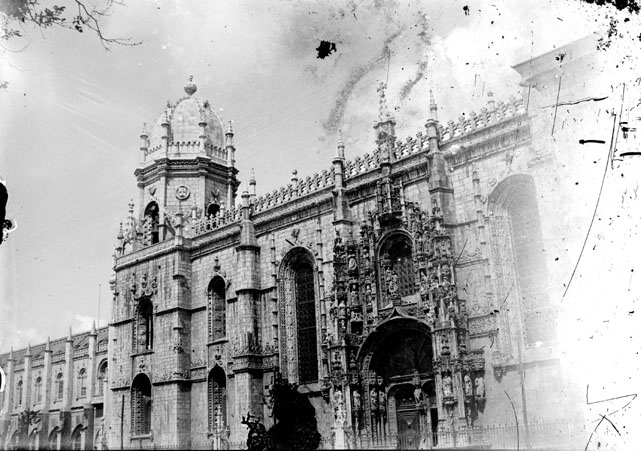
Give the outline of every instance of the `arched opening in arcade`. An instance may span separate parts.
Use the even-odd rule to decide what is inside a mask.
[[[147,206],[144,213],[144,238],[147,245],[158,243],[160,238],[159,233],[159,209],[158,205],[155,201],[151,201]]]

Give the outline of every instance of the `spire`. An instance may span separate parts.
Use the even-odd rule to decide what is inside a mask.
[[[193,82],[193,75],[190,75],[187,83],[184,87],[184,89],[187,94],[187,95],[191,96],[197,91],[197,87]]]
[[[49,352],[51,351],[51,347],[50,338],[48,335],[45,350],[45,352]]]
[[[96,329],[95,318],[92,322],[92,326],[90,331],[90,335],[96,335]]]
[[[72,329],[70,325],[69,330],[68,336],[66,340],[66,341],[71,342],[73,341],[72,334]]]
[[[233,167],[235,162],[234,158],[235,148],[233,140],[234,134],[232,126],[232,121],[229,121],[227,130],[225,134],[225,147],[227,154],[227,162],[228,166]]]
[[[385,91],[387,88],[387,84],[382,82],[381,82],[376,90],[379,94],[379,122],[383,122],[392,118],[388,111],[385,96]]]
[[[338,136],[337,151],[336,158],[339,159],[344,159],[345,157],[344,152],[345,146],[343,141],[342,130],[338,130]]]
[[[256,182],[254,168],[252,168],[251,171],[251,175],[249,180],[250,192],[251,197],[250,199],[252,203],[253,203],[256,197]]]
[[[31,357],[32,355],[31,349],[30,342],[28,342],[27,351],[26,349],[25,357]]]
[[[11,347],[10,350],[9,356],[8,360],[13,361],[14,361],[13,351],[13,347]]]
[[[435,100],[433,95],[433,91],[430,89],[429,93],[430,99],[430,106],[429,104],[430,112],[430,119],[436,121],[437,119],[437,112],[438,108]]]

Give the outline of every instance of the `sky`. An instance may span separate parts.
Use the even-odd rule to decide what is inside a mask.
[[[138,198],[133,172],[139,161],[139,137],[144,123],[153,123],[167,101],[181,97],[188,77],[193,74],[199,97],[210,100],[224,121],[233,120],[240,180],[245,183],[254,167],[259,195],[289,182],[293,169],[302,177],[330,167],[335,150],[338,129],[342,129],[348,159],[375,149],[372,125],[377,116],[377,83],[388,82],[388,101],[397,121],[397,135],[402,139],[424,128],[429,92],[432,88],[444,121],[484,106],[491,90],[497,100],[519,94],[519,76],[510,66],[594,32],[607,31],[607,20],[580,2],[530,2],[384,1],[363,0],[354,2],[279,1],[228,1],[206,2],[138,1],[115,7],[102,23],[104,36],[131,39],[135,46],[112,46],[107,52],[94,34],[69,30],[24,28],[25,38],[8,42],[2,56],[1,75],[9,87],[0,93],[0,173],[10,186],[9,213],[19,226],[0,250],[3,276],[0,294],[11,321],[0,337],[1,349],[65,335],[70,327],[78,331],[89,328],[100,312],[100,325],[110,319],[112,255],[119,222],[125,218],[129,200]],[[335,42],[337,51],[323,60],[316,57],[320,40]]]
[[[168,100],[179,99],[190,74],[198,87],[197,97],[211,101],[224,121],[233,120],[241,191],[254,167],[259,195],[288,183],[294,169],[301,178],[330,167],[341,128],[348,160],[375,149],[372,123],[377,117],[377,84],[388,82],[388,103],[397,121],[397,134],[402,140],[422,129],[427,118],[429,90],[433,90],[442,122],[485,106],[490,90],[498,101],[520,93],[519,76],[511,66],[593,33],[606,35],[613,17],[625,21],[619,12],[576,0],[406,1],[397,0],[317,1],[136,1],[117,7],[101,21],[104,35],[130,39],[138,45],[104,48],[94,34],[62,29],[25,29],[25,38],[8,41],[0,55],[0,79],[8,82],[7,90],[0,90],[0,178],[7,180],[10,196],[7,210],[19,227],[0,248],[0,323],[0,351],[67,335],[69,327],[78,332],[90,329],[93,319],[105,326],[110,319],[112,255],[119,223],[126,218],[129,199],[138,199],[134,173],[139,161],[139,137],[144,123],[153,123]],[[315,51],[322,39],[336,43],[336,52],[321,60]]]

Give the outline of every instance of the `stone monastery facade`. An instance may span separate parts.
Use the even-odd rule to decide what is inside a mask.
[[[532,131],[533,123],[548,120],[528,112],[528,104],[546,103],[555,87],[534,82],[554,78],[549,54],[516,69],[524,74],[525,97],[497,103],[491,98],[482,111],[440,124],[435,99],[430,97],[424,129],[404,140],[396,136],[394,119],[387,111],[384,86],[379,87],[380,105],[374,152],[347,162],[344,143],[338,143],[331,167],[260,197],[252,175],[250,190],[239,194],[233,129],[223,125],[209,102],[200,100],[191,81],[185,86],[185,96],[167,106],[140,141],[141,164],[135,171],[140,196],[118,234],[114,260],[112,320],[107,330],[95,331],[0,356],[8,387],[2,395],[2,433],[7,447],[19,440],[20,416],[25,409],[42,411],[42,422],[25,426],[29,444],[56,447],[227,448],[244,447],[248,429],[240,420],[249,413],[269,428],[273,423],[270,387],[278,374],[296,384],[314,406],[324,448],[412,448],[486,446],[513,448],[519,440],[533,446],[562,445],[570,433],[564,422],[570,413],[556,347],[555,312],[550,280],[556,281],[542,250],[558,247],[557,218],[563,216],[557,185],[557,156],[545,140]],[[566,67],[582,64],[585,47],[568,49]]]

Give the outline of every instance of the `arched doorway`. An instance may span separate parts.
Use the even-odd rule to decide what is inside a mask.
[[[40,432],[38,429],[34,429],[29,436],[28,444],[28,448],[31,450],[37,450],[40,448],[39,444],[39,440]]]
[[[50,451],[51,450],[56,450],[60,449],[60,429],[56,426],[51,432],[49,435],[48,442]]]
[[[394,439],[398,440],[397,444],[402,449],[415,449],[425,446],[435,446],[437,438],[438,415],[435,386],[435,373],[432,365],[434,352],[430,328],[426,324],[415,319],[398,316],[379,325],[363,344],[358,355],[362,370],[366,417],[363,422],[372,440],[374,445],[394,445]]]
[[[74,430],[71,436],[71,450],[80,450],[84,449],[84,429],[82,425],[78,425]]]
[[[139,373],[134,379],[132,383],[131,394],[131,419],[132,425],[131,430],[133,435],[137,436],[150,434],[151,430],[152,389],[149,377],[143,373]]]
[[[227,405],[226,382],[225,372],[220,366],[216,365],[209,373],[208,382],[208,401],[209,431],[215,434],[221,434],[224,430],[227,424]]]

